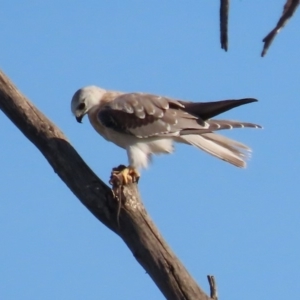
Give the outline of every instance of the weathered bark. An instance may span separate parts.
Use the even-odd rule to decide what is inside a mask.
[[[140,198],[136,183],[122,187],[122,206],[119,218],[119,226],[117,220],[118,202],[109,187],[99,179],[85,163],[68,141],[64,134],[18,91],[5,75],[0,70],[0,108],[7,116],[40,151],[48,161],[58,175],[69,188],[96,218],[121,237],[132,252],[137,261],[141,264],[167,299],[185,299],[198,300],[211,299],[199,287],[163,239],[147,213]]]

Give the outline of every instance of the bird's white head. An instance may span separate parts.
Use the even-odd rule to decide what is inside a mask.
[[[74,115],[79,123],[81,123],[83,116],[88,113],[90,109],[99,104],[103,96],[106,92],[107,91],[96,86],[87,86],[76,91],[72,98],[71,105],[71,110]]]

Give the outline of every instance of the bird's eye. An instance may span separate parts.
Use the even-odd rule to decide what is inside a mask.
[[[86,105],[84,104],[86,103],[82,103],[78,105],[77,109],[81,111],[82,110],[84,110]]]

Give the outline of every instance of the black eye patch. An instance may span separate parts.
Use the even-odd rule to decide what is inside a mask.
[[[85,109],[86,106],[85,103],[82,103],[78,105],[77,110],[81,110]]]

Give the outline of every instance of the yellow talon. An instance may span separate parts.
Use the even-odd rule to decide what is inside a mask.
[[[140,175],[138,171],[134,168],[130,166],[126,167],[123,165],[118,166],[120,167],[114,168],[112,170],[110,183],[113,183],[115,179],[117,179],[121,185],[126,185],[132,183],[138,182]]]

